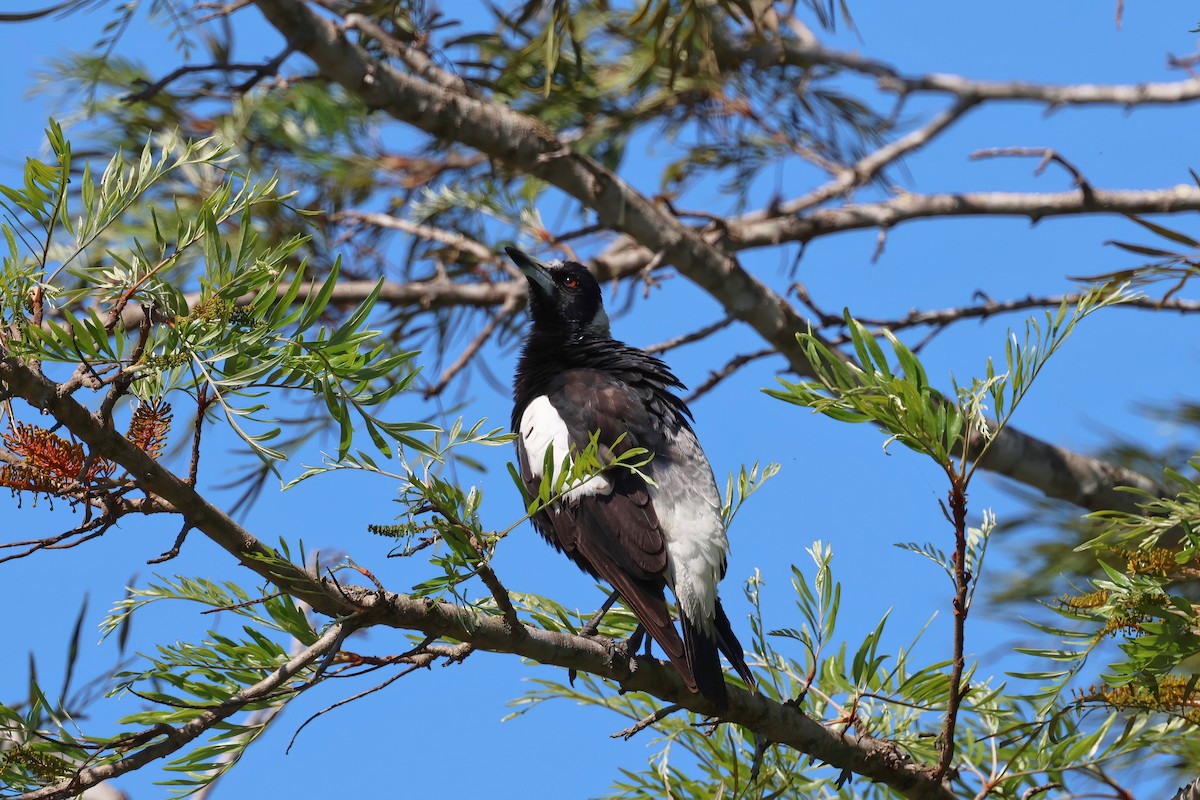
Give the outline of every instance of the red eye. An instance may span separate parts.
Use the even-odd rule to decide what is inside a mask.
[[[562,282],[565,287],[569,289],[573,289],[577,288],[578,284],[578,278],[569,275],[564,278]]]

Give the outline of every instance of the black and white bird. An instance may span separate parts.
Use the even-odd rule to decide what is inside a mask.
[[[542,262],[512,247],[505,250],[528,279],[532,323],[517,367],[512,421],[521,476],[529,496],[537,497],[546,465],[558,471],[567,457],[584,449],[597,432],[601,461],[640,446],[654,456],[642,470],[652,481],[620,465],[566,488],[560,498],[535,514],[532,522],[544,538],[589,574],[607,581],[666,654],[689,688],[725,708],[728,698],[718,653],[722,653],[750,686],[755,682],[716,592],[725,571],[728,545],[720,498],[712,469],[690,425],[691,412],[673,390],[684,387],[661,360],[612,338],[598,282],[580,263],[556,261]],[[675,629],[663,591],[669,585],[678,601],[683,637]]]

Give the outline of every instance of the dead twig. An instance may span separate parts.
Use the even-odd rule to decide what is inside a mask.
[[[861,158],[858,162],[841,170],[837,177],[818,188],[792,201],[781,204],[780,209],[784,215],[795,215],[873,181],[887,167],[907,154],[916,150],[934,139],[978,104],[980,99],[969,93],[963,93],[951,105],[923,126]]]
[[[283,61],[294,52],[295,48],[289,45],[278,55],[263,63],[228,63],[194,64],[181,66],[152,83],[141,79],[135,81],[143,87],[120,98],[123,103],[131,104],[150,100],[172,83],[187,75],[205,72],[218,72],[226,74],[241,72],[251,72],[250,78],[232,87],[232,91],[238,94],[243,94],[265,77],[276,74]]]
[[[489,590],[494,598],[507,626],[514,638],[523,638],[528,635],[525,626],[521,621],[508,592],[489,565],[481,562],[476,571],[481,580]]]
[[[1058,782],[1050,782],[1031,787],[1022,793],[1022,800],[1030,800],[1037,795],[1053,789],[1061,788],[1062,784]]]
[[[41,550],[69,549],[104,535],[117,521],[116,516],[106,513],[56,536],[0,544],[0,549],[27,546],[27,550],[0,557],[0,564],[26,557]],[[63,545],[62,543],[73,537],[80,537]]]
[[[200,612],[202,615],[246,608],[277,598],[284,596],[284,592],[280,591],[231,605],[217,607]]]
[[[967,319],[986,319],[992,316],[1035,308],[1059,308],[1064,302],[1069,305],[1077,303],[1083,294],[1071,294],[1036,297],[1031,295],[1021,299],[1006,301],[989,301],[977,305],[937,310],[913,310],[903,317],[891,319],[867,317],[857,318],[861,323],[894,331],[921,326],[941,327]],[[1183,313],[1200,313],[1200,301],[1181,299],[1160,300],[1148,297],[1134,297],[1123,302],[1120,307],[1158,311],[1171,310]],[[821,315],[822,325],[838,324],[844,321],[839,317],[826,317]],[[806,294],[802,299],[808,302]]]
[[[672,338],[645,348],[645,352],[652,354],[660,354],[684,345],[699,341],[727,327],[735,321],[735,317],[727,316],[720,320],[691,333]]]
[[[442,393],[457,374],[467,367],[471,360],[491,337],[499,325],[518,310],[520,304],[518,300],[510,297],[498,311],[492,315],[488,322],[468,344],[456,360],[444,371],[435,384],[425,390],[424,395],[427,399]]]
[[[188,533],[192,530],[193,527],[190,522],[185,521],[171,548],[160,555],[147,561],[148,565],[163,563],[178,556]]]
[[[1056,151],[1050,148],[1022,147],[1002,147],[978,150],[970,154],[969,159],[976,160],[998,157],[1040,157],[1040,162],[1034,171],[1034,175],[1042,175],[1050,163],[1056,163],[1063,167],[1072,177],[1074,186],[1080,188],[1085,204],[1095,204],[1095,191],[1080,169]]]
[[[648,715],[631,726],[623,730],[611,734],[609,738],[623,738],[626,742],[643,730],[655,724],[670,715],[683,709],[683,706],[676,704],[670,704],[659,709]]]
[[[428,225],[419,224],[403,218],[377,212],[346,210],[330,215],[333,222],[352,222],[382,228],[398,230],[421,239],[444,245],[470,255],[476,260],[482,263],[496,261],[499,257],[485,245],[460,233]]]
[[[774,355],[777,351],[773,348],[765,348],[751,353],[738,355],[728,361],[721,369],[710,372],[709,377],[692,391],[684,400],[689,404],[711,391],[718,385],[743,367],[755,361]]]

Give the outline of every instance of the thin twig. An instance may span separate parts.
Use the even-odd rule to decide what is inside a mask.
[[[792,201],[781,204],[780,209],[785,216],[797,214],[872,181],[890,164],[931,141],[981,101],[971,94],[962,94],[951,105],[923,126],[865,156],[853,165],[844,169],[835,179]]]
[[[234,0],[234,2],[226,3],[198,3],[194,6],[195,10],[211,10],[214,12],[196,20],[196,25],[202,25],[214,19],[230,16],[237,11],[251,4],[253,0]]]
[[[1096,765],[1086,770],[1086,771],[1114,791],[1117,800],[1134,800],[1134,796],[1131,791],[1120,784],[1106,772],[1102,766]]]
[[[251,607],[268,601],[277,598],[285,596],[284,592],[280,591],[234,604],[217,607],[202,611],[200,615],[210,614]]]
[[[289,753],[300,733],[312,722],[321,716],[336,709],[381,690],[418,669],[427,668],[434,659],[430,657],[426,663],[415,663],[381,683],[369,689],[338,701],[309,716],[294,732],[285,751],[285,755]]]
[[[108,514],[104,514],[64,533],[40,539],[0,544],[0,548],[5,548],[29,545],[27,550],[5,556],[0,559],[0,564],[26,557],[41,550],[51,550],[70,549],[103,535],[116,523],[116,516]],[[80,538],[61,544],[66,540],[76,536]]]
[[[681,346],[701,340],[727,327],[735,321],[735,317],[727,316],[720,320],[691,333],[686,334],[646,347],[645,352],[652,354],[663,353]]]
[[[244,94],[263,78],[276,73],[283,62],[296,49],[289,45],[278,55],[263,63],[231,63],[193,64],[181,66],[156,81],[151,82],[140,79],[135,81],[143,87],[122,97],[122,102],[129,104],[150,100],[172,83],[184,76],[202,72],[218,72],[228,74],[236,72],[250,72],[252,76],[231,88],[237,94]]]
[[[381,596],[386,594],[386,589],[374,574],[370,570],[347,559],[348,566],[358,572],[371,581],[377,591]]]
[[[507,590],[499,580],[494,571],[487,563],[481,562],[476,570],[481,580],[489,590],[494,598],[507,626],[514,638],[520,639],[528,635],[524,625],[521,621]]]
[[[497,312],[492,315],[488,322],[464,349],[457,359],[442,374],[436,384],[425,390],[424,395],[427,399],[442,393],[456,375],[464,369],[483,346],[491,337],[498,326],[518,309],[520,303],[510,297]]]
[[[181,529],[174,542],[173,546],[159,556],[148,560],[146,563],[149,565],[162,563],[172,559],[179,555],[182,546],[188,533],[192,530],[193,526],[190,522],[185,520]]]
[[[623,738],[626,742],[643,730],[655,724],[671,714],[672,714],[685,708],[678,704],[671,704],[658,709],[626,729],[617,732],[610,735],[610,738]]]
[[[607,232],[608,228],[599,224],[590,224],[577,229],[557,234],[551,242],[552,245],[562,245],[571,240],[594,234]]]
[[[1022,793],[1022,800],[1030,800],[1037,795],[1056,788],[1061,788],[1062,784],[1058,782],[1050,782],[1031,787]]]
[[[353,221],[362,224],[402,231],[416,237],[448,246],[473,256],[477,261],[485,263],[496,260],[498,256],[485,245],[460,233],[417,223],[403,218],[376,212],[346,210],[330,215],[333,222]]]
[[[692,391],[685,399],[686,403],[691,403],[711,391],[720,383],[734,374],[738,370],[750,363],[777,353],[774,348],[765,348],[751,353],[738,355],[731,359],[721,369],[710,372],[709,377]]]
[[[1050,84],[1021,81],[984,81],[951,74],[933,73],[921,75],[905,75],[892,65],[851,52],[831,49],[816,43],[797,42],[781,38],[742,48],[743,58],[761,63],[778,63],[810,67],[815,64],[837,66],[877,78],[880,89],[902,95],[918,93],[934,93],[976,97],[981,101],[1032,101],[1055,107],[1066,105],[1114,105],[1128,107],[1161,104],[1173,104],[1200,99],[1200,78],[1169,82],[1130,84]]]
[[[442,537],[440,533],[421,538],[415,545],[408,545],[400,552],[396,552],[399,546],[388,552],[387,557],[392,558],[403,558],[411,556],[420,551],[436,543],[441,541]]]
[[[657,284],[653,276],[653,271],[659,267],[664,261],[667,254],[665,250],[658,250],[651,258],[640,271],[638,275],[639,279],[643,282],[643,297],[648,298],[650,290]]]
[[[1074,293],[1065,295],[1037,297],[1031,296],[1021,299],[1006,301],[989,301],[978,305],[936,310],[912,310],[905,317],[893,319],[862,317],[855,318],[864,324],[888,329],[894,331],[919,326],[943,326],[966,319],[976,318],[985,319],[995,315],[1036,308],[1059,308],[1064,302],[1070,305],[1077,303],[1084,294]],[[1135,297],[1121,302],[1121,308],[1135,308],[1154,311],[1169,310],[1185,313],[1200,313],[1200,301],[1180,299],[1158,300],[1148,297]],[[837,324],[845,321],[838,317],[822,318],[822,325]]]
[[[970,154],[969,158],[976,160],[998,157],[1039,157],[1041,161],[1034,171],[1034,175],[1041,175],[1052,161],[1060,165],[1072,176],[1074,186],[1080,188],[1085,203],[1093,203],[1095,199],[1094,190],[1081,171],[1072,163],[1056,151],[1050,148],[1022,147],[1002,147],[978,150]]]
[[[966,691],[962,685],[962,678],[965,666],[965,624],[969,610],[968,599],[971,578],[966,569],[967,532],[966,519],[966,489],[957,473],[948,468],[951,485],[948,498],[954,528],[955,546],[953,557],[953,574],[955,589],[953,604],[953,650],[947,702],[947,710],[941,737],[941,747],[937,764],[931,776],[935,782],[940,782],[948,772],[955,753],[955,734],[958,711]]]
[[[810,295],[804,283],[796,282],[791,285],[790,290],[816,317],[821,327],[844,324],[845,320],[843,316],[829,313],[818,307]]]

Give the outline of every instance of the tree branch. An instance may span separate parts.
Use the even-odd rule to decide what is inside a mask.
[[[436,383],[424,391],[424,397],[429,398],[435,396],[443,392],[453,378],[466,367],[482,347],[491,337],[497,327],[521,306],[518,300],[510,298],[489,320],[450,366],[446,368]]]
[[[891,319],[856,317],[861,323],[895,331],[918,326],[929,326],[942,327],[967,319],[987,319],[991,316],[1036,308],[1058,309],[1063,303],[1075,306],[1083,294],[1067,294],[1058,296],[1028,297],[1006,301],[990,301],[977,305],[935,310],[912,310],[903,318]],[[1142,296],[1122,302],[1121,307],[1157,311],[1168,310],[1185,314],[1200,313],[1200,300],[1190,300],[1173,298],[1159,299]],[[838,318],[834,324],[841,324],[842,318]]]
[[[352,221],[384,228],[399,230],[419,238],[447,245],[472,256],[478,261],[484,263],[498,260],[497,254],[486,246],[459,233],[417,223],[396,216],[375,212],[348,210],[333,214],[330,218],[332,222]]]
[[[416,307],[428,310],[455,307],[493,308],[512,304],[515,311],[521,309],[526,301],[528,286],[524,279],[493,282],[468,282],[437,277],[405,283],[386,281],[380,290],[379,303],[400,307]],[[651,257],[640,248],[630,246],[627,240],[618,240],[605,253],[589,262],[592,270],[600,281],[619,280],[637,275],[644,270]],[[355,307],[375,289],[375,282],[367,280],[342,280],[333,289],[330,301],[334,306]],[[126,330],[138,329],[145,315],[145,308],[131,304],[122,311],[121,320]],[[201,299],[200,293],[190,293],[183,296],[191,308]],[[254,298],[248,295],[238,299],[237,305],[248,305]],[[464,239],[454,244],[469,246],[470,240]],[[386,220],[397,221],[394,217],[382,215]],[[497,258],[489,250],[488,258]],[[278,291],[282,294],[287,288],[282,286]],[[450,235],[445,230],[438,233]]]
[[[1200,99],[1200,76],[1180,81],[1121,85],[1089,84],[1052,85],[1021,81],[978,81],[955,75],[943,74],[929,74],[915,77],[882,77],[878,83],[882,89],[904,93],[925,92],[946,93],[958,96],[973,96],[985,101],[1031,101],[1055,106],[1072,105],[1116,105],[1129,106],[1175,104]]]
[[[182,478],[168,470],[115,430],[104,426],[89,410],[70,395],[62,395],[52,380],[13,356],[0,360],[0,383],[14,396],[19,396],[33,407],[49,414],[98,455],[102,454],[123,467],[146,495],[163,499],[197,529],[239,559],[245,566],[326,615],[340,618],[358,610],[337,592],[336,588],[319,583],[302,568],[288,562],[235,522],[222,510],[209,502]]]
[[[1024,217],[1035,223],[1047,217],[1102,213],[1121,214],[1177,213],[1200,210],[1200,186],[1182,184],[1169,189],[1143,190],[1094,190],[1090,200],[1079,191],[1052,193],[1018,193],[996,192],[923,194],[903,193],[892,199],[875,203],[849,204],[836,208],[817,210],[803,216],[779,216],[775,211],[757,212],[729,222],[729,247],[738,250],[777,245],[787,242],[806,242],[829,234],[872,228],[891,228],[902,222],[924,218],[964,216],[1009,216]]]
[[[852,53],[830,49],[815,42],[801,43],[794,40],[780,39],[732,49],[733,55],[762,64],[784,64],[806,68],[816,65],[835,66],[877,78],[880,89],[901,94],[930,93],[950,94],[960,97],[974,97],[981,101],[1031,101],[1055,106],[1072,105],[1118,105],[1129,106],[1181,103],[1200,99],[1200,76],[1173,82],[1131,84],[1075,84],[1059,85],[1017,81],[982,81],[949,74],[905,75],[892,65]]]

